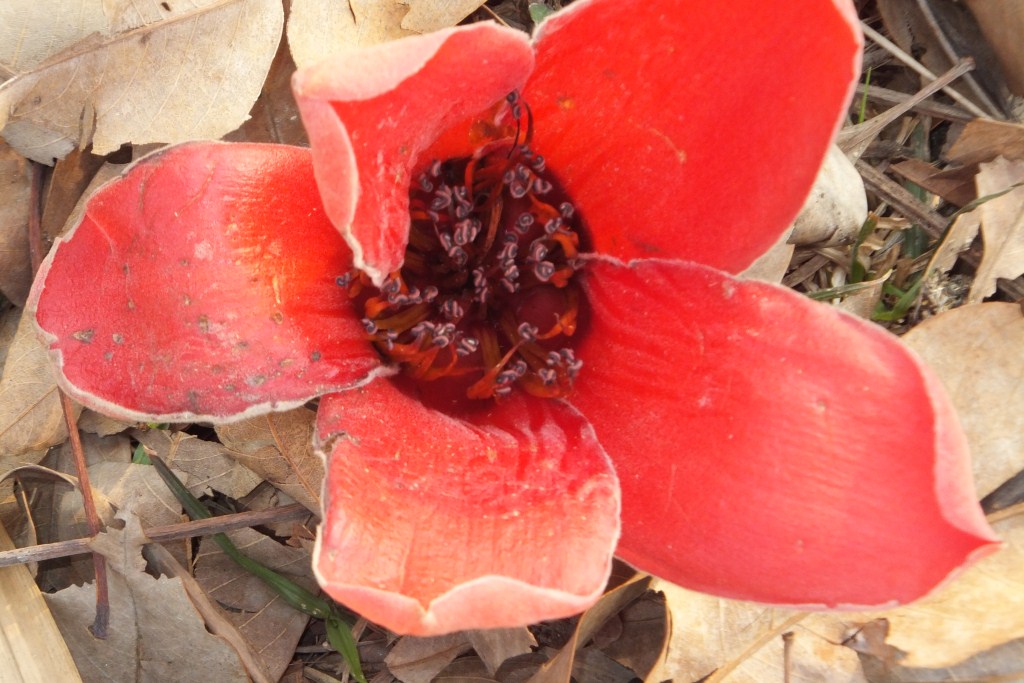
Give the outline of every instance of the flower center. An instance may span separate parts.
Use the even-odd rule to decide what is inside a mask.
[[[544,159],[529,148],[532,120],[526,107],[526,126],[520,125],[524,105],[514,93],[507,98],[516,124],[516,136],[487,144],[471,157],[435,161],[417,178],[410,191],[410,235],[402,270],[389,276],[378,291],[365,276],[345,275],[351,294],[362,299],[366,332],[383,357],[417,380],[437,382],[471,399],[502,398],[518,387],[537,397],[559,397],[568,394],[582,364],[565,342],[575,333],[580,305],[580,288],[574,277],[579,267],[581,218],[563,189],[546,169]]]

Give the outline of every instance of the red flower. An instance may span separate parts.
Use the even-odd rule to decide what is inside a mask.
[[[30,299],[68,392],[89,407],[133,419],[223,421],[294,406],[321,395],[317,439],[328,456],[326,507],[315,563],[323,588],[344,603],[393,630],[421,634],[531,622],[581,611],[601,593],[613,551],[638,567],[689,587],[730,597],[818,608],[889,605],[913,600],[992,547],[994,538],[973,499],[966,447],[949,403],[933,377],[897,340],[879,328],[775,286],[732,277],[772,244],[796,213],[841,117],[860,61],[854,13],[847,0],[697,2],[690,0],[580,0],[542,25],[534,38],[483,23],[351,52],[299,73],[294,83],[313,151],[279,146],[191,143],[148,156],[95,195],[79,225],[50,253]]]

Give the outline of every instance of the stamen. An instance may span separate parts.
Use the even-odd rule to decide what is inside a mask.
[[[483,145],[471,157],[433,161],[410,185],[410,231],[403,269],[388,276],[379,291],[357,270],[335,278],[364,307],[363,329],[385,359],[401,366],[415,381],[446,381],[470,399],[503,398],[516,389],[544,398],[568,395],[583,365],[565,345],[576,329],[581,294],[573,278],[579,267],[580,221],[574,206],[554,178],[547,174],[545,158],[529,149],[533,131],[532,110],[515,91],[507,96],[507,113],[515,122],[515,135]]]

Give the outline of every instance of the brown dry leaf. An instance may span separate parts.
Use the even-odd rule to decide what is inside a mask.
[[[203,440],[183,432],[151,429],[147,430],[132,430],[131,435],[153,453],[157,455],[182,478],[184,483],[194,495],[202,495],[213,489],[233,498],[242,498],[253,490],[261,481],[260,477],[240,463],[228,456],[226,448],[221,444]]]
[[[458,632],[441,636],[423,637],[406,636],[398,640],[385,659],[388,669],[394,677],[403,683],[431,683],[435,677],[460,655],[470,650],[472,646],[465,632]]]
[[[911,158],[890,166],[890,170],[930,192],[937,195],[960,208],[977,198],[972,174],[966,174],[960,171],[953,173],[939,169],[935,166],[921,159]]]
[[[427,33],[456,25],[484,4],[485,0],[400,0],[403,4],[408,5],[408,11],[401,23],[402,28],[419,33]]]
[[[1024,273],[1024,187],[1018,187],[1005,194],[986,201],[979,207],[984,245],[984,252],[968,297],[968,303],[976,303],[995,292],[997,278],[1013,279]],[[1024,161],[1012,161],[1000,157],[991,162],[980,164],[976,180],[979,198],[996,194],[1024,181]]]
[[[111,612],[109,633],[106,640],[95,639],[87,629],[95,614],[95,586],[91,584],[71,587],[45,597],[85,681],[129,681],[161,683],[190,682],[200,678],[221,683],[244,682],[249,680],[236,652],[222,639],[211,633],[189,598],[180,579],[164,577],[157,579],[145,573],[140,547],[145,540],[137,519],[128,513],[124,530],[109,530],[98,537],[91,546],[108,558],[108,579]]]
[[[621,625],[621,630],[612,642],[600,648],[604,653],[633,672],[636,677],[646,679],[658,663],[664,659],[667,650],[670,626],[666,600],[663,594],[649,590],[641,599],[629,605],[618,615]]]
[[[412,30],[402,29],[402,20],[409,11],[409,7],[393,0],[293,0],[288,19],[287,36],[289,47],[295,63],[299,68],[315,63],[346,48],[368,46],[415,34]]]
[[[993,302],[960,307],[926,320],[903,337],[904,341],[921,356],[938,375],[952,400],[971,446],[975,483],[980,497],[985,496],[1024,468],[1024,432],[1021,428],[1021,417],[1024,413],[1024,360],[1020,352],[1024,347],[1024,318],[1017,304]]]
[[[984,35],[995,52],[1011,91],[1018,95],[1024,95],[1024,48],[1020,39],[1024,31],[1024,3],[1020,0],[1003,0],[999,2],[992,2],[988,0],[967,0],[967,4],[977,20]]]
[[[648,681],[674,680],[680,683],[704,679],[734,683],[759,683],[763,681],[786,680],[795,682],[830,681],[857,683],[865,681],[856,654],[833,638],[823,637],[820,620],[832,620],[828,615],[812,615],[750,603],[723,599],[689,591],[659,580],[653,588],[665,592],[671,615],[671,634],[667,657],[648,677]],[[785,666],[787,646],[789,650],[789,670]]]
[[[56,385],[55,373],[45,350],[37,338],[32,316],[23,314],[0,376],[0,474],[23,462],[38,462],[48,447],[62,442],[68,437]]]
[[[484,4],[484,0],[293,0],[288,20],[287,35],[292,57],[299,68],[315,63],[346,48],[368,46],[408,36],[430,32],[453,26]]]
[[[28,293],[32,277],[29,253],[28,230],[29,200],[31,182],[28,162],[9,146],[0,142],[0,293],[18,306],[23,306]]]
[[[492,629],[483,629],[468,631],[466,635],[475,652],[486,666],[488,673],[494,675],[503,662],[512,657],[530,653],[538,643],[527,627],[520,628]]]
[[[0,371],[2,371],[7,357],[8,350],[17,332],[20,315],[20,311],[11,307],[0,315]]]
[[[261,666],[273,681],[279,679],[294,656],[295,648],[309,617],[288,605],[260,579],[243,569],[229,557],[210,539],[203,539],[196,561],[196,579],[208,596],[225,610],[226,616],[245,640],[249,650],[256,654]],[[243,554],[312,591],[317,592],[316,582],[312,575],[310,556],[306,550],[283,545],[252,529],[244,529],[227,534]]]
[[[651,577],[641,574],[637,574],[622,584],[607,592],[591,607],[581,615],[573,635],[563,648],[558,652],[529,679],[529,683],[569,683],[574,672],[577,653],[611,617],[621,612],[624,608],[642,595],[651,583]]]
[[[900,662],[902,666],[935,668],[953,666],[977,654],[1011,641],[1024,637],[1024,516],[1018,514],[993,524],[993,528],[1006,544],[1004,548],[969,568],[931,595],[910,605],[889,611],[859,615],[845,615],[846,623],[864,623],[881,617],[889,621],[889,633],[886,643],[908,654]]]
[[[216,427],[216,433],[228,450],[227,454],[284,492],[316,514],[320,513],[320,495],[324,472],[322,459],[313,451],[312,440],[315,423],[315,412],[304,407],[287,412],[270,414]]]
[[[93,11],[86,25],[79,23],[79,5],[58,2],[50,3],[50,12],[40,17],[20,12],[38,0],[18,0],[7,10],[26,17],[24,22],[0,22],[0,44],[31,45],[32,59],[24,59],[16,52],[3,67],[12,77],[0,86],[0,130],[7,141],[27,157],[47,163],[91,142],[97,155],[117,150],[123,143],[176,142],[198,138],[217,138],[240,125],[259,93],[280,39],[284,16],[280,0],[199,0],[141,4],[125,0],[102,3],[111,14],[103,26]],[[63,23],[72,25],[71,34],[51,41],[52,26]]]
[[[972,167],[980,163],[990,161],[999,156],[1003,156],[1009,159],[1024,159],[1024,125],[987,119],[977,119],[968,123],[945,155],[948,161],[968,167]]]

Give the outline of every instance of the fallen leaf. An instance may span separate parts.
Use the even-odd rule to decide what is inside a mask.
[[[642,598],[624,608],[619,615],[622,625],[622,631],[615,640],[602,648],[603,652],[632,671],[636,677],[646,679],[666,654],[670,632],[669,618],[665,596],[649,589]]]
[[[997,278],[1013,279],[1024,273],[1024,187],[1018,187],[1003,195],[991,199],[982,204],[979,209],[981,218],[984,247],[983,255],[968,297],[968,303],[976,303],[995,292]],[[1011,161],[1001,157],[991,162],[980,164],[976,181],[979,198],[1004,191],[1016,184],[1024,182],[1024,161]]]
[[[509,658],[520,655],[530,653],[537,644],[536,640],[527,627],[519,628],[493,629],[479,629],[466,632],[467,637],[474,650],[485,665],[489,674],[494,675],[500,666]]]
[[[402,21],[410,7],[391,0],[293,0],[287,23],[287,38],[292,57],[299,68],[311,65],[347,48],[368,46],[415,34],[415,32],[402,28]]]
[[[9,146],[0,142],[0,293],[18,306],[24,305],[32,279],[28,237],[29,200],[31,183],[28,161]]]
[[[63,442],[68,437],[57,389],[55,372],[45,349],[37,338],[32,316],[24,313],[20,319],[17,331],[9,349],[0,380],[0,474],[18,464],[38,461],[50,446]]]
[[[979,118],[968,123],[959,136],[950,147],[945,156],[949,162],[968,167],[972,167],[984,162],[992,161],[999,156],[1014,160],[1024,159],[1024,125],[1008,122]]]
[[[160,457],[181,476],[184,483],[195,496],[203,495],[213,489],[238,500],[251,492],[262,480],[242,464],[228,456],[227,449],[221,444],[203,440],[183,432],[155,429],[145,430],[132,430],[131,435],[153,453]]]
[[[625,607],[641,596],[647,589],[651,582],[651,577],[641,574],[637,574],[626,582],[608,591],[592,606],[581,615],[572,636],[562,649],[556,653],[529,679],[529,683],[569,683],[575,670],[575,660],[577,651],[587,643],[608,619],[622,611]]]
[[[324,475],[323,462],[313,449],[312,437],[315,426],[315,412],[304,407],[291,411],[260,416],[216,427],[216,432],[227,450],[227,454],[316,514],[321,514],[320,492]]]
[[[401,23],[402,28],[419,33],[427,33],[456,25],[484,4],[485,0],[399,0],[403,4],[408,5],[408,11]]]
[[[204,538],[196,559],[196,579],[210,598],[225,610],[226,617],[237,629],[272,680],[278,680],[293,658],[296,646],[307,624],[308,616],[291,607],[256,576],[243,569],[221,550],[212,539]],[[316,582],[312,575],[310,556],[306,550],[285,546],[252,529],[244,529],[227,534],[242,553],[309,590],[317,592]]]
[[[1019,0],[1004,0],[1000,2],[993,2],[974,0],[966,0],[967,5],[975,16],[985,37],[995,52],[1007,81],[1010,90],[1019,96],[1024,95],[1024,50],[1019,39],[1024,30],[1024,4]]]
[[[911,158],[890,166],[891,170],[903,178],[920,186],[924,189],[943,198],[958,207],[963,207],[977,197],[972,173],[964,173],[958,168],[955,172],[937,169],[933,164],[917,158]]]
[[[159,683],[192,682],[200,678],[221,683],[245,682],[249,680],[236,652],[222,639],[207,630],[205,622],[197,612],[178,578],[155,578],[146,573],[140,548],[145,539],[137,519],[127,514],[125,530],[111,529],[97,537],[91,546],[107,558],[111,628],[105,641],[94,638],[88,629],[95,615],[95,584],[73,586],[45,597],[85,681],[130,681]]]
[[[819,619],[832,619],[827,615],[813,615],[751,603],[724,599],[689,591],[663,581],[656,581],[654,588],[665,593],[671,617],[671,635],[666,659],[648,677],[648,681],[671,679],[680,682],[705,679],[733,683],[760,683],[764,681],[842,681],[846,683],[865,682],[856,653],[820,633]]]
[[[24,69],[6,68],[15,75],[0,86],[0,130],[7,142],[29,158],[48,164],[90,141],[96,154],[110,153],[125,143],[178,142],[190,139],[220,137],[244,121],[261,88],[280,39],[283,22],[283,10],[279,0],[200,0],[142,4],[117,0],[107,24],[96,29],[94,12],[89,14],[89,26],[78,25],[79,6],[63,3],[33,24],[0,22],[0,44],[21,43],[33,45],[33,59],[14,61]],[[80,39],[70,44],[63,38],[53,43],[56,53],[37,48],[52,26],[64,21],[72,25],[71,37]],[[37,0],[18,0],[18,8],[34,4]],[[94,28],[87,38],[80,34],[89,28]]]
[[[435,677],[459,656],[472,648],[465,632],[457,632],[441,636],[423,637],[406,636],[399,639],[385,659],[388,669],[394,677],[403,683],[431,683]]]
[[[864,622],[879,618],[887,619],[890,627],[887,643],[908,654],[899,664],[908,667],[946,667],[953,666],[981,652],[1024,636],[1024,515],[1015,515],[991,525],[1006,544],[1004,548],[967,569],[931,595],[910,605],[893,610],[848,618]]]
[[[1024,412],[1024,357],[1020,354],[1024,346],[1024,318],[1017,304],[993,302],[960,307],[926,320],[903,337],[904,341],[919,354],[938,376],[952,400],[971,447],[974,477],[979,497],[984,497],[1024,468],[1024,431],[1019,418]]]

